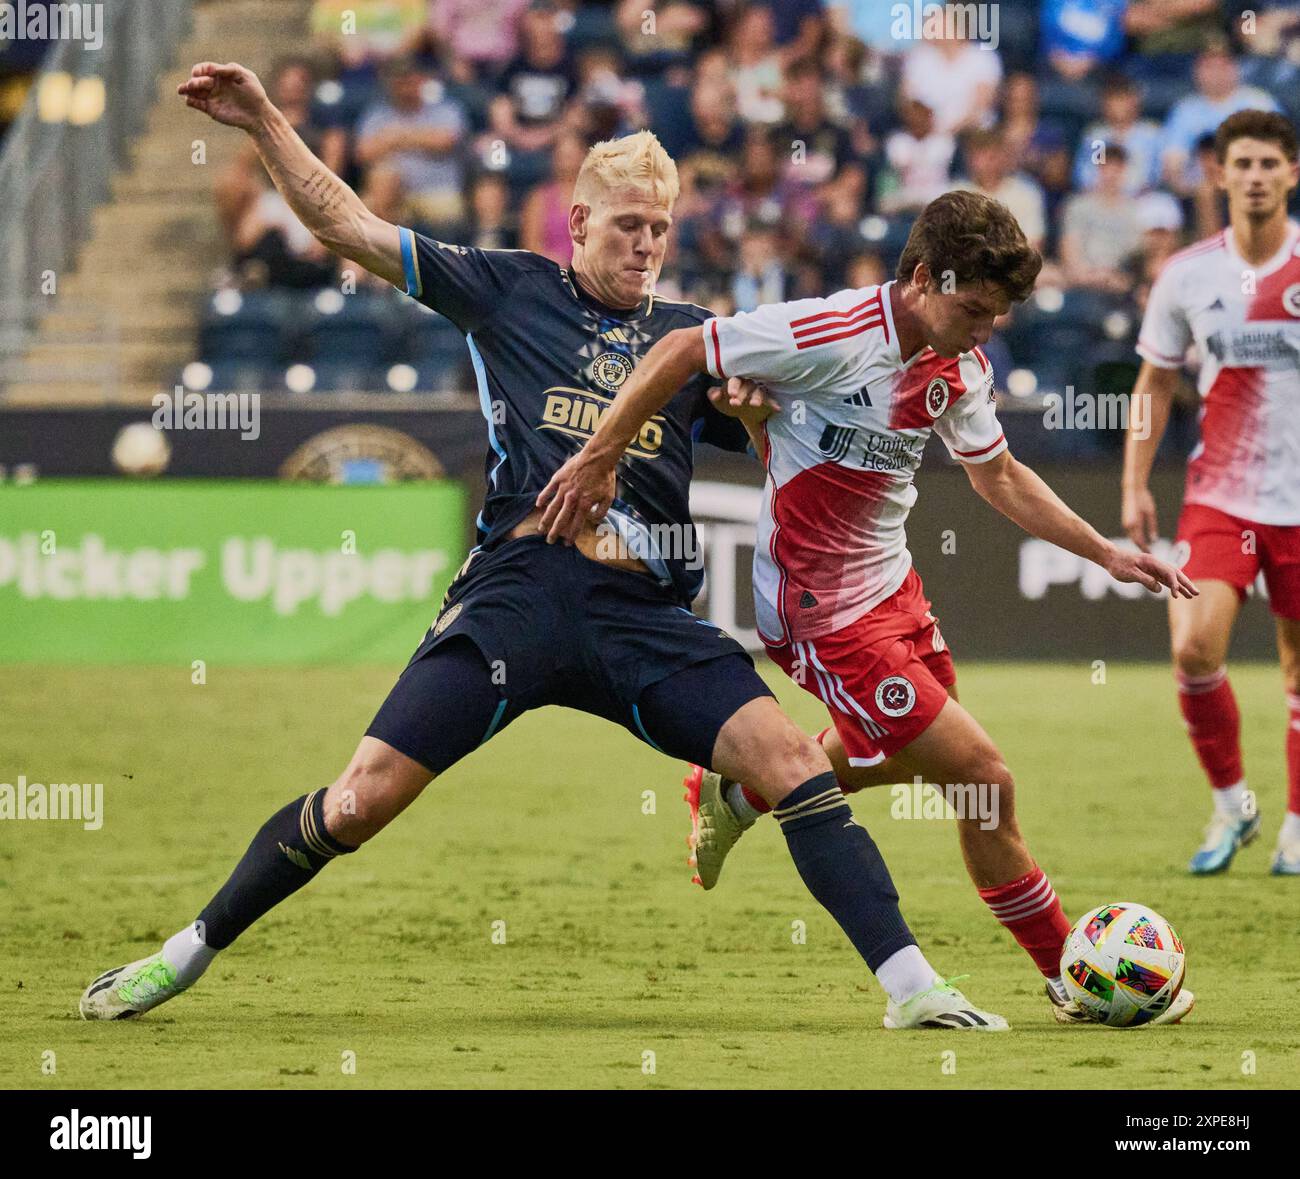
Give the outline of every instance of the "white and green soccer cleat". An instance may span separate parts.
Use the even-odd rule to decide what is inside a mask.
[[[1009,1031],[1010,1025],[1002,1016],[975,1008],[952,983],[968,976],[962,975],[950,981],[936,977],[933,986],[901,1004],[889,1001],[882,1025],[891,1030],[938,1029],[986,1032]]]
[[[109,971],[96,978],[83,993],[79,1005],[80,1015],[87,1020],[116,1020],[136,1017],[181,993],[185,988],[176,985],[177,971],[163,959],[161,950],[149,957]]]
[[[1061,1000],[1049,982],[1045,988],[1056,1021],[1063,1024],[1105,1026],[1092,1019],[1074,999]],[[1158,1016],[1139,1027],[1147,1027],[1176,1024],[1189,1014],[1195,1003],[1195,994],[1183,986],[1168,1008]]]
[[[746,829],[728,805],[724,792],[729,782],[719,774],[692,764],[683,783],[686,789],[685,799],[690,807],[692,829],[687,841],[692,853],[687,863],[697,869],[693,881],[708,891],[716,885],[727,856]]]

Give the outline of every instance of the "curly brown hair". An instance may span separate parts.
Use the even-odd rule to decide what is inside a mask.
[[[936,279],[950,273],[957,284],[984,283],[1001,288],[1014,303],[1023,302],[1031,293],[1043,263],[1040,254],[1030,245],[1014,216],[1002,203],[981,194],[955,190],[939,196],[924,208],[912,228],[897,267],[896,277],[901,284],[909,282],[917,264],[924,262]]]
[[[1296,130],[1287,117],[1275,112],[1247,109],[1231,115],[1220,124],[1215,133],[1214,144],[1216,159],[1221,164],[1225,163],[1228,149],[1232,142],[1240,138],[1253,138],[1276,144],[1290,162],[1296,162],[1299,153]]]

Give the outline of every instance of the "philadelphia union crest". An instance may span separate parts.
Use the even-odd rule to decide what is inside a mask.
[[[592,380],[602,388],[611,393],[616,393],[633,371],[633,364],[627,356],[617,352],[605,352],[596,357],[592,363],[590,371]]]

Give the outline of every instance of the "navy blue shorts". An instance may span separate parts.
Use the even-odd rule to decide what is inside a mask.
[[[439,774],[530,709],[551,705],[570,707],[615,721],[663,753],[708,766],[719,730],[738,709],[755,698],[772,695],[741,646],[726,633],[686,609],[647,575],[606,567],[568,546],[529,536],[505,542],[489,551],[476,551],[453,581],[437,618],[366,732]]]

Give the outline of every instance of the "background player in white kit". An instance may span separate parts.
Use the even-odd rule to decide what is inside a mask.
[[[1070,927],[1049,881],[1030,855],[1017,826],[1012,778],[994,742],[955,698],[955,673],[907,550],[904,523],[917,493],[912,479],[933,429],[983,497],[1028,532],[1098,563],[1118,579],[1192,595],[1192,585],[1153,556],[1120,550],[1069,509],[1035,473],[1011,458],[994,409],[991,368],[980,350],[996,318],[1031,293],[1041,262],[1006,207],[976,193],[948,193],[928,205],[913,227],[894,282],[711,320],[700,329],[670,333],[648,352],[588,444],[555,475],[541,497],[551,538],[569,538],[581,520],[608,507],[616,463],[643,423],[697,372],[761,382],[773,399],[755,442],[769,469],[753,565],[757,626],[771,656],[790,676],[825,702],[835,724],[822,741],[844,789],[920,778],[931,783],[990,783],[998,792],[998,822],[988,830],[971,814],[958,821],[963,857],[981,896],[1040,968],[1059,1020],[1077,1021],[1058,979],[1060,950]],[[697,842],[701,882],[710,888],[739,833],[765,809],[756,795],[709,774]],[[1193,1000],[1189,994],[1158,1022],[1174,1022],[1187,1013]]]
[[[1283,115],[1245,110],[1226,119],[1216,131],[1215,148],[1229,205],[1230,228],[1171,257],[1152,288],[1137,347],[1143,361],[1133,396],[1149,398],[1150,413],[1135,416],[1127,440],[1123,484],[1123,523],[1130,537],[1145,549],[1157,536],[1156,510],[1147,482],[1189,347],[1194,344],[1200,362],[1201,440],[1190,457],[1177,539],[1188,555],[1183,570],[1202,592],[1194,602],[1171,602],[1169,619],[1180,706],[1198,756],[1214,790],[1215,814],[1188,868],[1197,875],[1221,872],[1260,829],[1260,816],[1243,773],[1239,714],[1225,666],[1233,626],[1246,592],[1262,569],[1276,628],[1289,710],[1287,735],[1288,805],[1272,865],[1274,874],[1300,876],[1300,226],[1287,218],[1287,200],[1298,179],[1296,132]]]

